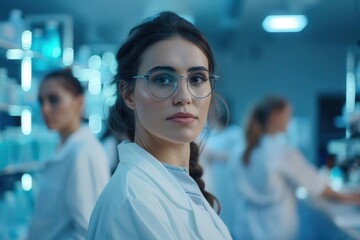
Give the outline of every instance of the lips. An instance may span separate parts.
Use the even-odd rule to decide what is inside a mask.
[[[184,112],[179,112],[167,118],[167,120],[169,120],[178,123],[191,123],[197,119],[193,114]]]

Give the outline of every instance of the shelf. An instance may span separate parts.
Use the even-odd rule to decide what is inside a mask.
[[[27,105],[18,105],[10,104],[0,103],[0,111],[9,112],[11,116],[12,115],[20,116],[21,115],[21,111],[27,109],[31,110],[31,107]]]
[[[33,162],[28,162],[20,164],[12,165],[10,165],[0,170],[0,176],[17,174],[20,173],[24,173],[33,172],[41,170],[44,166],[44,164],[43,162],[39,162],[31,161]]]

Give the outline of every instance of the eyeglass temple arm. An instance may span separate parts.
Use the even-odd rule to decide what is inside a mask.
[[[138,79],[141,78],[147,78],[150,76],[147,74],[145,75],[141,75],[133,76],[132,78]]]

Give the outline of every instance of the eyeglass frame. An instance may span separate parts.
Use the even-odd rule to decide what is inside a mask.
[[[210,82],[212,77],[213,79],[213,83],[210,83],[211,90],[206,96],[202,97],[197,97],[190,91],[189,86],[189,76],[190,76],[200,70],[191,71],[188,75],[177,75],[175,71],[170,70],[166,70],[164,71],[173,72],[177,77],[177,83],[175,88],[171,94],[167,97],[163,98],[161,98],[155,95],[151,90],[149,80],[150,75],[154,73],[155,72],[161,71],[161,69],[154,69],[142,75],[137,75],[130,77],[133,79],[145,79],[147,82],[148,88],[150,92],[155,98],[164,100],[170,98],[176,91],[179,85],[180,78],[186,78],[187,87],[189,92],[190,92],[191,96],[197,99],[203,99],[207,97],[213,92],[213,88],[215,87],[215,83],[220,77],[219,75],[213,74],[208,71],[210,70],[205,69],[201,69],[201,71],[207,71],[209,74],[209,79],[208,79]]]

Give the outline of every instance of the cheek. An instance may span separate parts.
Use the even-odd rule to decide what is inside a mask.
[[[159,118],[160,114],[160,113],[165,107],[164,102],[166,101],[160,101],[156,99],[149,93],[148,92],[146,88],[140,84],[138,84],[135,89],[134,95],[135,111],[144,124],[148,124],[155,121]]]
[[[200,100],[198,100],[197,105],[200,118],[201,127],[203,127],[204,126],[207,119],[209,109],[211,100],[211,97],[208,97],[208,98]]]
[[[54,115],[55,113],[58,117],[67,118],[73,116],[77,113],[76,107],[74,103],[72,102],[64,102],[60,104],[54,109]]]

